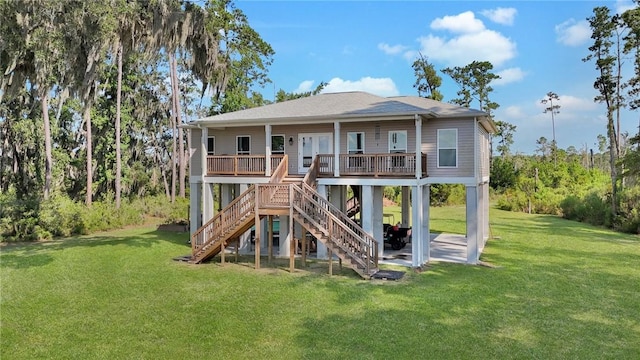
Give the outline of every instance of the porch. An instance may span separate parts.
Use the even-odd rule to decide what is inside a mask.
[[[341,176],[387,177],[415,177],[418,170],[422,177],[427,177],[427,154],[421,153],[419,164],[415,153],[379,153],[377,154],[337,154],[318,154],[318,177],[330,177]],[[283,159],[284,155],[208,155],[207,160],[207,167],[206,172],[208,176],[228,175],[233,176],[243,175],[258,176],[270,176]],[[307,168],[311,166],[312,158],[309,158],[308,163],[302,165]]]

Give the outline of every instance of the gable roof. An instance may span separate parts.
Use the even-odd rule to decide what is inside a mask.
[[[193,121],[190,125],[217,126],[239,126],[256,125],[269,123],[274,124],[332,122],[336,120],[351,121],[376,119],[411,118],[416,114],[428,118],[453,118],[468,117],[487,118],[487,113],[479,110],[471,109],[424,98],[412,96],[402,96],[385,98],[368,93],[357,92],[326,93],[268,105],[207,117]]]

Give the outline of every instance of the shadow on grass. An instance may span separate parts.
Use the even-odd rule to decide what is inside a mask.
[[[186,244],[189,237],[189,233],[179,233],[167,231],[155,230],[144,232],[135,232],[131,234],[119,235],[119,230],[105,234],[105,233],[75,237],[57,239],[46,241],[30,243],[15,243],[3,245],[0,255],[0,267],[19,269],[46,265],[54,259],[50,252],[74,248],[89,248],[109,246],[125,246],[137,248],[149,248],[159,243],[166,242],[184,247],[186,252],[190,252],[190,245]]]

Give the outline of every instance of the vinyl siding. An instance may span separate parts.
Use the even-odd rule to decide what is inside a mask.
[[[202,140],[201,138],[202,130],[198,129],[190,129],[189,132],[191,138],[189,151],[190,157],[190,176],[199,176],[203,174],[202,167]]]
[[[389,153],[389,131],[398,131],[407,130],[407,152],[415,152],[415,121],[384,121],[382,122],[350,123],[341,123],[340,134],[340,153],[347,153],[347,133],[352,132],[365,132],[364,153],[368,154],[379,153]],[[377,140],[375,135],[377,125],[380,127],[380,136]]]
[[[472,117],[471,119],[431,119],[423,121],[422,132],[422,137],[423,141],[422,148],[422,152],[427,154],[427,172],[430,177],[470,177],[474,176],[474,125],[475,121]],[[458,163],[456,168],[437,168],[437,129],[457,129],[458,141],[457,146],[457,155]]]
[[[490,137],[487,131],[478,123],[478,149],[477,153],[478,159],[478,173],[482,178],[490,176],[490,168],[489,164],[490,154],[490,147],[489,145],[490,141]]]

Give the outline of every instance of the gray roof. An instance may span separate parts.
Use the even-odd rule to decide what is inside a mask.
[[[327,93],[268,105],[199,119],[191,123],[213,126],[241,126],[270,123],[284,124],[289,123],[331,122],[337,120],[349,120],[354,121],[375,118],[396,118],[403,117],[412,118],[416,114],[429,118],[488,117],[485,112],[414,96],[402,96],[385,98],[364,92],[343,92],[339,93]]]

